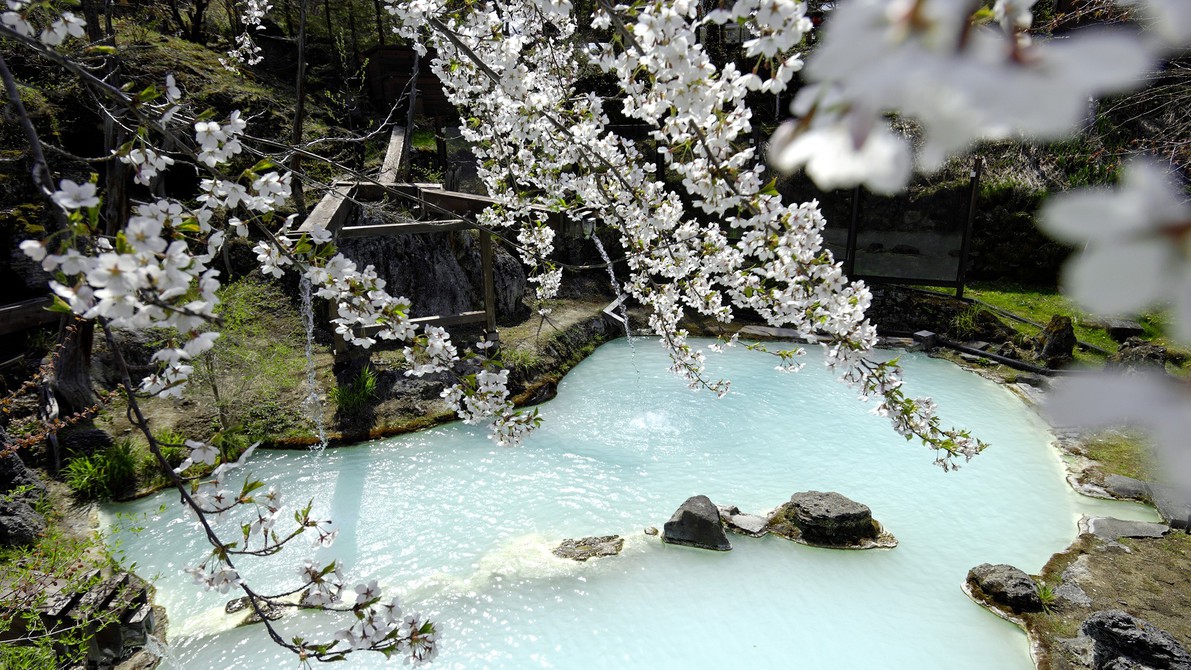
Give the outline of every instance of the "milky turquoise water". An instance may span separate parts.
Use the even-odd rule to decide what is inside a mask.
[[[251,461],[256,476],[281,489],[292,504],[315,498],[315,513],[336,519],[342,532],[333,548],[313,550],[305,540],[281,557],[241,567],[260,591],[292,589],[296,566],[309,556],[343,561],[354,581],[374,580],[441,624],[441,668],[782,668],[1031,669],[1024,634],[970,602],[959,588],[968,569],[981,562],[1011,563],[1033,573],[1074,538],[1081,513],[1152,520],[1152,513],[1140,506],[1087,499],[1070,491],[1044,423],[1011,392],[949,363],[904,353],[908,391],[932,394],[947,422],[969,428],[994,446],[957,472],[943,473],[925,448],[897,436],[844,386],[831,380],[811,350],[806,369],[794,375],[775,373],[773,357],[740,349],[710,359],[711,368],[733,380],[733,394],[723,399],[692,391],[666,371],[665,355],[656,344],[638,341],[635,354],[623,340],[604,345],[563,379],[556,399],[540,407],[547,423],[524,446],[510,450],[493,445],[479,429],[458,424],[322,453],[262,452]],[[205,543],[178,511],[176,495],[165,494],[104,510],[109,524],[113,513],[147,514],[142,532],[119,531],[114,538],[142,575],[157,575],[158,600],[170,613],[170,654],[165,668],[293,668],[293,657],[268,642],[260,626],[232,629],[236,619],[221,612],[228,595],[200,592],[180,570],[199,562]],[[641,529],[663,524],[678,505],[695,493],[762,514],[800,490],[835,490],[866,504],[901,543],[896,549],[855,552],[809,548],[780,539],[731,536],[734,550],[723,553],[664,545]],[[628,538],[621,556],[581,563],[557,559],[548,552],[564,538],[617,533]],[[284,634],[330,633],[347,623],[336,615],[296,613],[279,622]],[[385,667],[384,658],[359,656],[338,667]]]

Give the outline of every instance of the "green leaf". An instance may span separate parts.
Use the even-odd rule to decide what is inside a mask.
[[[55,294],[52,297],[53,301],[51,305],[45,308],[47,311],[66,314],[72,313],[70,306],[59,296]]]
[[[759,191],[760,195],[767,195],[776,196],[781,195],[776,188],[776,178],[774,178]]]

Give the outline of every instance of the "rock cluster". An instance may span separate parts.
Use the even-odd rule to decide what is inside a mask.
[[[36,502],[45,496],[46,490],[44,483],[28,468],[16,453],[0,457],[0,547],[18,546],[32,544],[45,528],[47,522],[33,507]],[[8,438],[6,433],[0,428],[0,452],[8,445]]]
[[[1108,610],[1094,613],[1082,625],[1081,632],[1093,640],[1093,670],[1191,670],[1191,655],[1168,633],[1145,621],[1120,610]]]
[[[1109,357],[1106,363],[1106,369],[1130,369],[1163,371],[1168,358],[1168,353],[1166,348],[1137,337],[1130,337],[1118,346],[1118,350]]]

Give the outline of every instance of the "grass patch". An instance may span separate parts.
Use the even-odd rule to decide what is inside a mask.
[[[437,151],[437,145],[435,133],[432,129],[419,128],[415,128],[412,134],[411,141],[411,148],[417,150]]]
[[[1088,457],[1100,463],[1099,469],[1103,475],[1116,474],[1146,481],[1155,480],[1157,473],[1151,448],[1139,434],[1112,431],[1099,434],[1086,442],[1086,453]]]
[[[1044,326],[1055,315],[1070,316],[1077,339],[1108,351],[1115,351],[1117,345],[1103,329],[1094,325],[1095,317],[1077,307],[1074,303],[1055,288],[1031,287],[1019,284],[1018,283],[979,283],[965,289],[965,295]],[[1038,328],[1007,319],[1008,324],[1027,336],[1038,335]]]
[[[1096,316],[1083,310],[1056,288],[1032,286],[1010,282],[977,282],[965,287],[965,295],[1044,326],[1054,314],[1070,316],[1077,340],[1111,352],[1117,351],[1117,345],[1102,328],[1095,325],[1098,321]],[[1169,328],[1169,314],[1163,310],[1138,315],[1135,319],[1143,329],[1143,339],[1168,349],[1174,372],[1185,372],[1191,360],[1191,352],[1174,345],[1165,335]],[[1096,352],[1076,348],[1075,360],[1086,365],[1101,364],[1106,358]],[[1038,328],[1008,319],[1002,320],[1024,335],[1032,337],[1038,334]]]
[[[137,467],[137,458],[132,446],[127,440],[120,440],[108,448],[90,455],[78,456],[69,461],[63,471],[65,481],[74,493],[82,499],[103,501],[112,499],[133,485]]]

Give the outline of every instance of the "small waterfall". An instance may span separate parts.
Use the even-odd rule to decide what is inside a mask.
[[[320,398],[313,353],[313,316],[311,283],[308,277],[303,274],[300,280],[301,314],[306,336],[305,353],[307,364],[307,382],[308,394],[302,404],[304,410],[315,424],[319,440],[311,449],[321,451],[326,445],[326,436],[323,418],[323,406]]]
[[[145,651],[159,659],[168,660],[171,656],[170,648],[164,641],[152,634],[146,634],[143,647]]]
[[[591,237],[601,257],[606,264],[607,270],[614,293],[618,299],[624,297],[621,287],[615,275],[613,265],[601,241],[597,235],[593,233]],[[624,326],[626,337],[631,347],[635,350],[635,346],[634,339],[632,335],[627,312],[623,299],[618,306],[620,315]]]

